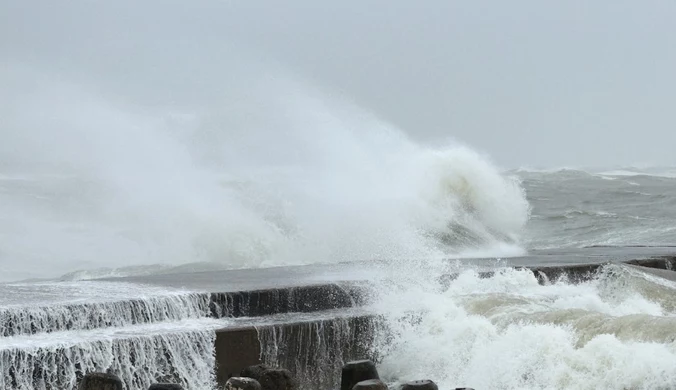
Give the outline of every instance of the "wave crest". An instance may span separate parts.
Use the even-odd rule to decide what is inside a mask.
[[[45,83],[29,92],[23,91],[6,123],[22,130],[20,137],[8,138],[4,148],[19,147],[32,152],[10,157],[24,160],[6,162],[10,166],[31,167],[31,156],[40,156],[39,167],[67,167],[44,180],[36,172],[28,182],[0,181],[0,209],[8,222],[2,227],[8,233],[0,237],[1,259],[22,261],[15,274],[25,278],[49,276],[50,272],[102,268],[133,270],[135,266],[154,264],[169,266],[188,263],[211,263],[223,268],[236,268],[379,259],[443,256],[468,250],[504,248],[503,243],[517,244],[519,233],[528,218],[528,204],[518,182],[502,175],[487,159],[466,147],[429,148],[412,142],[405,134],[353,105],[329,100],[296,83],[283,83],[251,92],[239,105],[251,109],[236,111],[213,106],[199,112],[149,111],[126,107],[82,88],[63,83]],[[37,109],[46,114],[38,118],[31,114]],[[54,142],[33,142],[45,138]]]

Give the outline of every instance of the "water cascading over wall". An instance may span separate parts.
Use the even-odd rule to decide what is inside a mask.
[[[121,301],[56,305],[32,307],[28,306],[20,306],[0,308],[0,337],[5,337],[26,334],[72,330],[83,330],[110,327],[117,327],[138,324],[181,320],[191,318],[201,318],[209,315],[209,294],[197,293],[182,293]]]
[[[288,368],[297,375],[304,389],[329,387],[334,384],[344,361],[369,356],[372,332],[377,323],[363,312],[338,309],[359,306],[364,303],[365,287],[349,284],[329,284],[218,293],[200,293],[181,291],[155,291],[148,293],[145,286],[116,300],[88,301],[90,294],[53,304],[37,299],[38,305],[9,303],[0,308],[0,388],[48,390],[55,389],[75,389],[79,380],[87,372],[109,372],[119,376],[129,390],[145,390],[150,384],[160,382],[180,383],[187,389],[203,390],[212,388],[217,382],[222,385],[230,374],[239,374],[239,363],[256,364],[262,360],[273,366]],[[100,298],[110,294],[109,289],[119,290],[119,286],[106,283],[95,285]],[[218,337],[235,341],[238,345],[218,343]],[[222,364],[223,356],[236,360],[234,365]],[[125,296],[146,297],[129,299]],[[47,298],[54,296],[50,289]]]
[[[362,316],[345,317],[257,327],[258,337],[261,348],[261,361],[269,366],[289,369],[299,381],[301,389],[332,389],[339,386],[341,369],[345,362],[356,359],[375,358],[373,347],[377,330],[383,325],[378,317],[367,315]]]
[[[214,366],[213,345],[215,334],[211,329],[203,331],[190,331],[148,336],[135,336],[122,339],[89,341],[73,345],[59,344],[37,347],[28,347],[0,350],[0,388],[7,389],[36,390],[63,390],[76,389],[78,381],[86,372],[110,372],[119,376],[123,381],[127,389],[145,389],[153,383],[164,381],[182,384],[187,389],[207,389],[212,387]]]
[[[186,389],[209,389],[214,383],[214,323],[210,318],[209,295],[200,293],[180,293],[124,301],[42,306],[7,306],[0,311],[0,388],[28,390],[76,389],[78,381],[87,372],[109,372],[118,375],[129,389],[146,389],[150,384],[164,381],[183,384]]]

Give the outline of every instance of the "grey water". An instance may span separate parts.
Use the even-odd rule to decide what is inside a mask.
[[[522,181],[532,208],[531,218],[526,228],[525,245],[530,249],[580,247],[596,245],[674,245],[676,241],[676,170],[668,168],[641,169],[631,168],[583,170],[565,169],[549,171],[531,171],[523,170],[513,171]]]

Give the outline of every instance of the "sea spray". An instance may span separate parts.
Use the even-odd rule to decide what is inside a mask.
[[[507,243],[518,248],[518,236],[528,217],[528,204],[519,183],[500,175],[485,157],[456,143],[434,148],[417,144],[396,128],[352,105],[321,94],[291,77],[252,83],[252,89],[238,96],[239,111],[216,103],[203,107],[141,107],[67,80],[53,80],[43,74],[38,84],[29,70],[15,71],[6,73],[33,86],[26,90],[19,81],[8,84],[18,88],[6,111],[5,126],[13,130],[0,148],[0,166],[6,167],[8,180],[0,180],[0,210],[3,214],[0,260],[14,263],[11,274],[3,272],[2,279],[42,277],[77,269],[108,268],[154,264],[171,265],[195,262],[210,262],[227,269],[293,264],[457,255],[465,251],[490,251]],[[10,180],[21,175],[25,180]]]

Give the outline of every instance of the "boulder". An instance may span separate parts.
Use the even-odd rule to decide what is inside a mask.
[[[284,369],[269,369],[264,371],[259,382],[262,390],[298,390],[298,383],[288,370]]]
[[[255,379],[247,377],[232,377],[228,379],[225,385],[224,390],[261,390],[261,386],[259,382]]]
[[[343,366],[341,376],[341,390],[352,390],[353,387],[360,382],[373,379],[380,379],[375,365],[371,360],[361,360],[359,361],[355,361],[349,362]]]
[[[411,381],[404,384],[401,388],[401,390],[438,390],[438,386],[430,380],[418,380],[414,381]]]
[[[358,382],[351,390],[388,390],[387,384],[378,379],[369,379],[371,380],[362,381]]]
[[[153,384],[147,389],[150,390],[184,390],[182,385],[177,384],[163,383],[156,383],[158,384]]]
[[[254,379],[260,382],[261,375],[267,370],[271,368],[264,364],[259,364],[244,368],[240,373],[240,377],[246,377]]]
[[[119,377],[115,375],[106,373],[87,373],[82,379],[79,386],[79,390],[123,390],[123,384]]]

